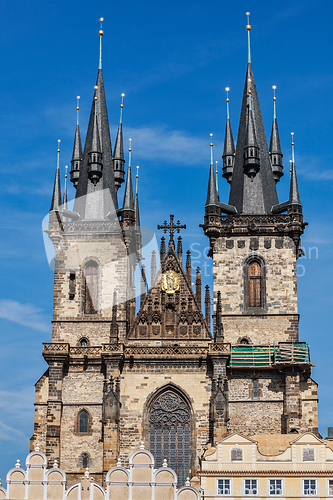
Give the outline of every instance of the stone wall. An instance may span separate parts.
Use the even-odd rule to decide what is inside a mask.
[[[297,324],[298,320],[297,294],[296,257],[294,242],[288,237],[259,237],[237,237],[231,238],[221,237],[217,239],[214,248],[213,262],[214,274],[214,295],[215,301],[217,292],[221,291],[224,337],[226,342],[237,343],[242,336],[249,336],[253,343],[259,343],[264,344],[282,341],[298,340]],[[248,309],[246,302],[246,291],[244,275],[244,261],[251,256],[257,256],[264,264],[265,279],[263,307]]]

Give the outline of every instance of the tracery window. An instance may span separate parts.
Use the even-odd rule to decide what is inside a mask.
[[[245,309],[252,308],[254,313],[256,308],[266,309],[266,261],[259,255],[252,255],[248,256],[243,263],[244,291],[244,305]]]
[[[98,304],[98,267],[95,262],[91,261],[86,266],[84,272],[85,281],[84,302],[84,314],[97,314]]]
[[[186,479],[190,474],[190,409],[186,401],[179,395],[171,391],[166,391],[155,399],[151,406],[149,420],[150,450],[155,457],[156,467],[161,467],[165,458],[169,466],[176,471],[178,480],[179,487],[185,484]]]
[[[82,468],[85,468],[89,467],[89,454],[87,452],[83,452],[81,455],[80,459],[81,459]]]

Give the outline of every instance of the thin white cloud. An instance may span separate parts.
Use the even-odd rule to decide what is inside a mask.
[[[194,136],[184,131],[178,130],[171,130],[165,125],[159,125],[154,127],[146,126],[138,128],[125,127],[125,137],[132,137],[133,158],[153,160],[156,162],[156,166],[158,169],[158,161],[176,163],[179,167],[192,165],[207,166],[210,161],[209,140],[209,136],[205,137]],[[220,151],[222,145],[218,144],[216,149]]]
[[[47,320],[43,314],[41,309],[32,304],[22,304],[18,302],[8,299],[0,299],[0,318],[8,320],[30,328],[36,330],[49,333],[50,329],[50,326]]]
[[[24,441],[27,437],[22,431],[18,429],[5,424],[4,423],[0,421],[0,440],[3,441],[7,441],[19,443],[24,439]]]

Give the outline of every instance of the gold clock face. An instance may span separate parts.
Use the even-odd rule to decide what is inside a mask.
[[[166,271],[162,274],[161,285],[162,290],[169,294],[175,293],[179,288],[179,276],[175,271],[170,269]]]

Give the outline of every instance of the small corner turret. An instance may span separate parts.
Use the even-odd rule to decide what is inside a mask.
[[[77,104],[76,108],[77,114],[77,122],[74,140],[74,143],[71,164],[70,179],[73,184],[74,188],[76,189],[78,182],[82,160],[82,148],[80,131],[79,122],[79,108],[80,110],[79,104],[80,96],[77,96]]]
[[[223,171],[222,176],[226,179],[229,184],[231,183],[235,157],[235,149],[234,142],[230,120],[229,111],[229,98],[228,94],[230,89],[226,87],[227,96],[226,100],[227,106],[227,116],[225,136],[224,147],[222,158],[223,162]]]
[[[275,93],[276,87],[274,84],[273,88],[274,94],[273,98],[274,108],[273,119],[269,151],[274,179],[276,183],[279,182],[280,178],[284,175],[283,172],[282,160],[283,156],[281,150],[279,136],[277,121],[276,116],[276,98]]]
[[[114,151],[113,156],[113,165],[115,185],[117,191],[121,185],[124,181],[125,174],[124,165],[125,163],[123,145],[122,118],[123,107],[124,107],[123,103],[123,99],[125,95],[123,92],[121,95],[120,113],[120,117],[118,129]]]

